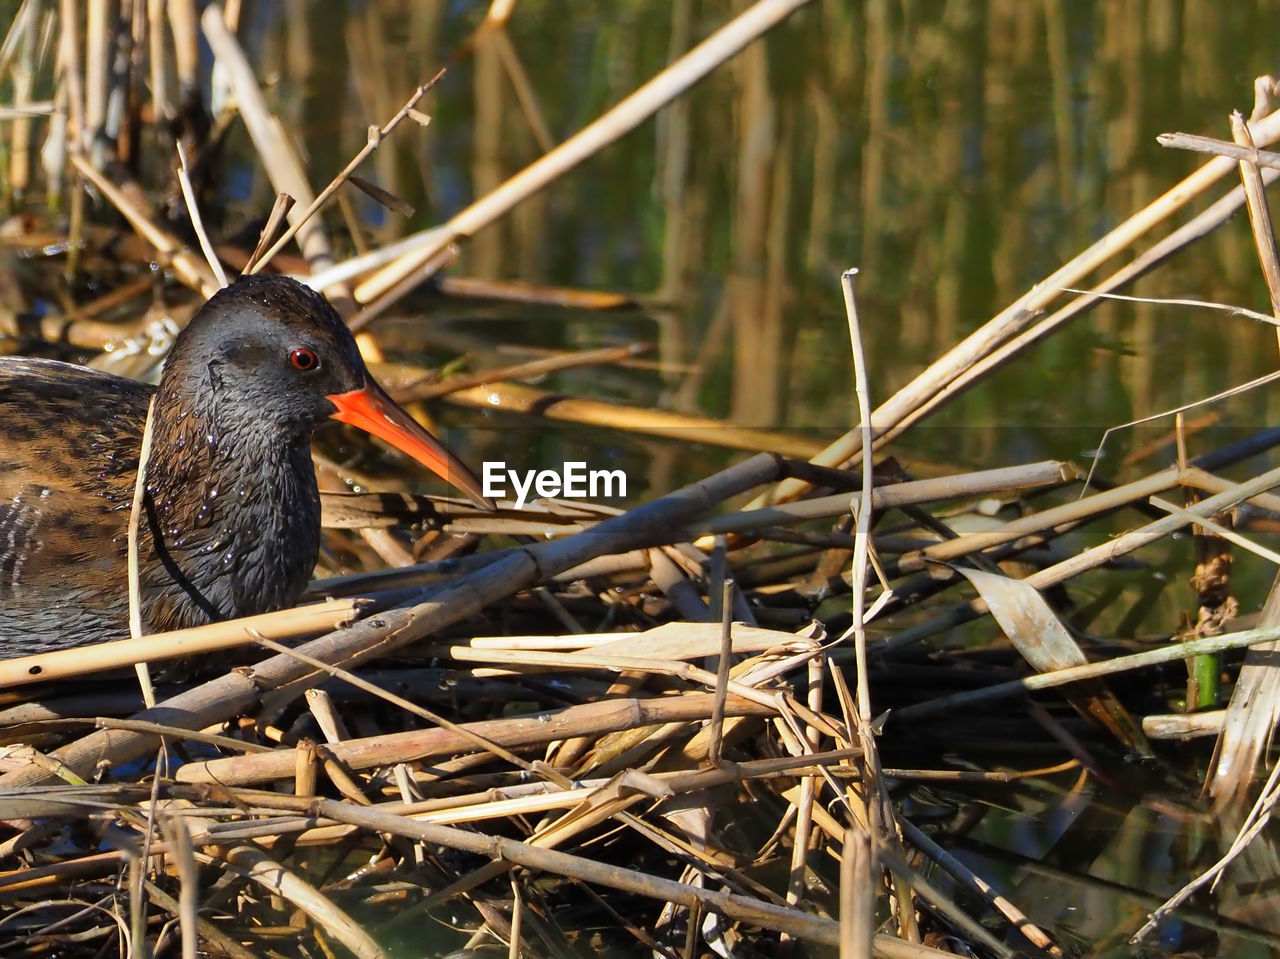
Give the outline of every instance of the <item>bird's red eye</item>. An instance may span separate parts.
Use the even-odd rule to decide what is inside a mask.
[[[290,354],[290,361],[295,368],[301,371],[311,371],[315,369],[319,366],[319,361],[315,353],[308,349],[301,348],[293,350]]]

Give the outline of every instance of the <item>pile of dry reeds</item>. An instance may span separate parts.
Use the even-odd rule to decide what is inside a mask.
[[[730,468],[623,513],[582,503],[551,502],[484,513],[452,501],[401,494],[325,494],[329,554],[367,570],[317,580],[309,606],[247,620],[1,663],[0,950],[5,955],[335,955],[437,955],[456,948],[530,955],[756,953],[785,940],[850,956],[929,956],[961,943],[981,956],[1063,951],[1052,936],[946,849],[962,826],[919,825],[903,803],[925,787],[977,791],[1028,779],[1113,777],[1119,755],[1154,756],[1150,740],[1217,733],[1225,715],[1199,712],[1183,661],[1210,656],[1210,675],[1232,670],[1224,651],[1280,640],[1280,602],[1269,605],[1257,630],[1227,633],[1225,542],[1251,543],[1212,520],[1247,503],[1276,511],[1277,469],[1236,485],[1218,474],[1280,441],[1274,431],[1127,482],[1089,483],[1068,463],[1046,462],[919,479],[892,458],[894,440],[1026,348],[1250,202],[1276,304],[1280,278],[1259,183],[1274,177],[1275,158],[1254,149],[1280,136],[1280,115],[1261,105],[1233,158],[1218,157],[1026,294],[874,409],[866,391],[852,275],[843,277],[861,424],[819,450],[798,439],[585,399],[553,401],[513,382],[567,366],[625,362],[633,349],[596,351],[433,381],[424,370],[384,369],[406,403],[477,390],[487,404],[756,452]],[[349,178],[316,195],[235,38],[234,11],[185,3],[50,5],[26,0],[0,52],[14,79],[13,157],[28,157],[39,134],[49,193],[66,198],[67,220],[24,224],[6,242],[107,255],[85,199],[91,189],[137,232],[109,256],[155,263],[193,294],[159,318],[144,308],[158,281],[149,275],[33,323],[9,302],[0,325],[21,346],[36,337],[148,360],[218,282],[209,262],[261,268],[293,237],[313,284],[329,293],[378,358],[375,318],[449,260],[451,247],[631,127],[804,2],[762,0],[589,127],[440,227],[346,260],[312,213]],[[257,251],[219,241],[198,254],[152,201],[174,184],[127,180],[140,128],[182,129],[191,198],[202,191],[197,30],[204,34],[235,107],[215,124],[244,122],[282,199]],[[1135,649],[1088,641],[1061,601],[1062,584],[1190,526],[1203,546],[1200,619],[1176,642]],[[1244,796],[1280,701],[1262,657],[1243,670],[1211,787],[1225,809]],[[1044,763],[961,768],[943,758],[959,732],[1007,739],[1030,724],[1058,744]],[[233,647],[246,666],[145,692],[91,677],[141,660],[194,662]],[[1146,233],[1237,170],[1246,180],[1180,229],[1152,243]],[[935,642],[989,612],[1007,641],[977,647]],[[370,151],[403,120],[424,121],[423,86],[368,139]],[[1073,554],[1047,550],[1066,533],[1102,530],[1100,544]],[[1123,250],[1141,251],[1085,293],[1066,295]],[[1278,787],[1273,775],[1248,829],[1262,828]],[[500,32],[510,5],[495,2],[483,30]],[[54,78],[49,102],[31,100],[41,71]],[[1155,716],[1176,696],[1190,699],[1187,715]],[[350,471],[320,462],[331,488]]]

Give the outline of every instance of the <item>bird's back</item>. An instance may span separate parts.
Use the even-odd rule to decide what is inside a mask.
[[[0,658],[127,635],[127,586],[124,573],[128,522],[138,455],[151,387],[112,375],[57,361],[0,357],[0,605]]]

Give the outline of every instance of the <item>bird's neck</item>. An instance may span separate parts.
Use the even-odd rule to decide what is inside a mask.
[[[258,421],[244,408],[220,411],[218,402],[200,403],[200,409],[169,403],[163,385],[156,399],[151,452],[146,475],[148,528],[141,543],[159,562],[155,569],[165,571],[152,586],[152,627],[167,628],[257,613],[293,604],[308,580],[318,554],[319,499],[308,439]]]

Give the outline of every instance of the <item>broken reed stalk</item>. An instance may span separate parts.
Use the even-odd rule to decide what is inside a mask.
[[[261,260],[266,250],[278,233],[281,225],[296,201],[287,193],[279,192],[260,235],[258,242],[241,272],[246,274],[253,265]]]
[[[181,937],[181,959],[197,959],[200,947],[198,937],[197,921],[200,887],[190,832],[185,820],[178,816],[163,816],[160,821],[161,828],[171,850],[169,860],[177,865],[179,888],[178,914]]]
[[[1280,169],[1280,153],[1266,150],[1205,136],[1177,132],[1157,135],[1156,140],[1162,146],[1174,149],[1181,149],[1227,157],[1259,167]]]
[[[361,164],[404,119],[414,116],[418,123],[424,122],[417,118],[416,106],[429,91],[441,80],[445,73],[443,69],[424,84],[420,84],[398,112],[382,127],[370,126],[366,143],[353,158],[308,205],[297,217],[291,217],[291,226],[274,243],[261,257],[253,257],[243,271],[247,276],[260,271],[324,205]]]
[[[1277,249],[1276,240],[1271,224],[1271,215],[1261,172],[1256,164],[1243,159],[1238,163],[1244,189],[1252,232],[1260,263],[1270,296],[1273,314],[1280,319],[1280,253]],[[1253,140],[1247,125],[1238,111],[1233,111],[1230,118],[1232,131],[1236,142],[1247,148],[1254,148]]]

